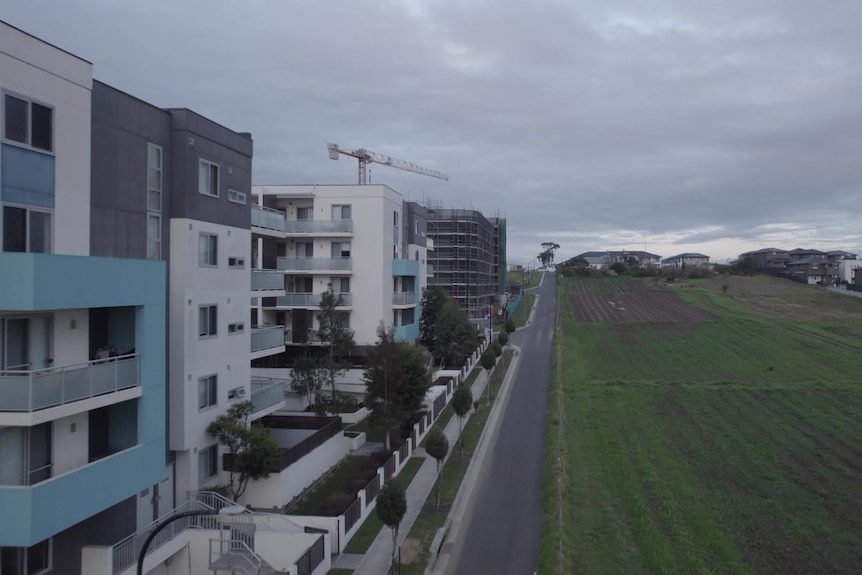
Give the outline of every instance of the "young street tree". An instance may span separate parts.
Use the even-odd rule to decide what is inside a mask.
[[[370,410],[369,421],[372,425],[379,426],[385,429],[385,449],[390,450],[390,430],[398,427],[409,420],[421,408],[426,393],[431,384],[425,357],[419,347],[396,340],[394,327],[386,329],[381,322],[377,331],[378,339],[374,347],[369,350],[364,375],[366,386],[366,404]]]
[[[343,374],[350,365],[341,358],[349,354],[354,346],[353,331],[345,327],[346,315],[337,308],[344,304],[341,295],[334,292],[333,285],[329,282],[327,291],[323,293],[319,304],[317,337],[325,345],[327,353],[320,360],[319,367],[330,390],[333,414],[339,412],[339,403],[335,385],[335,379]]]
[[[498,334],[497,341],[499,345],[504,347],[508,344],[509,340],[509,336],[507,331],[503,330],[501,330]]]
[[[497,357],[492,346],[488,346],[480,357],[480,365],[487,370],[488,377],[488,381],[486,385],[487,391],[487,403],[490,404],[491,371],[494,367],[496,365]]]
[[[249,400],[232,405],[225,414],[219,416],[208,425],[207,433],[216,438],[218,442],[226,447],[229,454],[233,456],[228,487],[233,501],[238,501],[246,490],[249,481],[268,477],[271,470],[277,467],[281,450],[269,431],[261,425],[249,424],[248,419],[254,409],[253,405]]]
[[[449,445],[448,440],[443,432],[434,426],[428,433],[425,439],[425,449],[428,454],[436,460],[437,469],[436,506],[439,510],[440,503],[442,479],[442,462],[448,453],[449,449]]]
[[[380,490],[377,497],[376,511],[378,516],[383,523],[392,530],[393,551],[392,552],[392,564],[395,564],[396,556],[398,529],[406,511],[407,504],[405,491],[396,478],[391,478],[385,482],[384,486]]]
[[[462,458],[464,454],[463,419],[469,412],[473,404],[473,398],[471,390],[465,385],[461,384],[454,391],[451,401],[454,412],[458,418],[459,424],[459,439],[461,454]]]
[[[516,324],[513,318],[508,318],[505,323],[504,326],[506,332],[510,334],[515,332],[516,330]]]
[[[320,390],[322,386],[321,375],[316,359],[307,355],[303,355],[295,359],[292,371],[291,388],[294,392],[302,395],[308,403],[319,414],[321,410],[325,413],[325,403],[318,401]]]

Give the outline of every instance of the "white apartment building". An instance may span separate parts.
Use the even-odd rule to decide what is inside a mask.
[[[419,336],[420,299],[428,277],[427,253],[431,242],[426,239],[426,215],[422,207],[404,200],[399,193],[383,185],[253,186],[252,236],[253,288],[257,287],[261,296],[253,300],[252,321],[261,326],[284,325],[286,346],[313,345],[321,294],[331,285],[342,298],[345,323],[352,330],[358,351],[375,344],[379,323],[395,327],[397,336],[404,341],[415,341]]]

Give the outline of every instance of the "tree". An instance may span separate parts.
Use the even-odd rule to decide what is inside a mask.
[[[543,251],[539,253],[537,257],[541,262],[543,267],[553,263],[554,259],[555,251],[560,248],[560,245],[554,242],[544,242],[541,244]]]
[[[249,481],[268,477],[271,470],[277,469],[281,450],[269,430],[259,424],[249,424],[248,418],[255,409],[251,401],[244,401],[232,405],[225,414],[219,416],[208,425],[206,432],[227,448],[227,452],[233,456],[228,487],[233,501],[238,501],[246,490]]]
[[[622,261],[617,261],[612,263],[608,268],[619,275],[624,275],[628,272],[628,268]]]
[[[381,521],[392,530],[393,549],[392,554],[392,563],[394,566],[396,555],[398,529],[406,511],[407,504],[405,491],[397,479],[393,477],[386,481],[377,496],[376,512]]]
[[[513,318],[508,318],[505,323],[504,326],[506,332],[510,334],[515,332],[516,330],[516,324]]]
[[[425,395],[431,384],[431,380],[421,348],[407,343],[396,341],[394,326],[387,330],[381,321],[377,331],[378,339],[374,347],[370,349],[367,355],[367,366],[364,372],[364,378],[366,385],[366,404],[370,410],[369,423],[385,428],[385,449],[390,450],[390,430],[398,427],[412,417],[422,406]]]
[[[455,390],[452,397],[451,402],[454,412],[458,418],[459,424],[459,435],[461,454],[463,456],[464,445],[463,430],[463,419],[469,412],[473,404],[473,398],[471,390],[465,384],[460,384]]]
[[[442,479],[442,462],[448,453],[449,449],[449,445],[448,440],[443,432],[434,426],[428,433],[425,440],[425,449],[428,454],[436,460],[437,472],[436,506],[439,510]]]
[[[436,324],[443,308],[446,302],[450,297],[442,286],[438,285],[431,285],[423,291],[421,303],[421,313],[419,325],[420,333],[419,339],[420,343],[430,350],[434,347],[436,335]]]
[[[318,363],[315,358],[305,355],[295,358],[292,373],[290,387],[294,392],[304,396],[309,406],[311,406],[317,411],[321,410],[321,403],[318,401],[321,387],[322,387],[321,372],[318,367]],[[325,403],[322,407],[325,412]]]
[[[498,342],[500,346],[505,346],[508,344],[509,338],[508,332],[504,330],[501,330],[498,334],[497,338],[497,342]]]
[[[319,364],[324,380],[329,384],[333,413],[339,413],[339,404],[335,384],[335,378],[343,375],[350,364],[343,361],[342,356],[349,354],[354,346],[353,331],[345,327],[346,315],[337,309],[344,304],[341,294],[335,294],[331,281],[327,286],[327,291],[322,294],[319,306],[317,337],[325,346],[327,352],[321,359]]]
[[[495,356],[495,357],[499,357],[501,356],[503,351],[501,346],[499,342],[495,340],[491,342],[490,348],[492,349]]]
[[[480,357],[480,365],[487,370],[488,380],[486,386],[488,390],[487,397],[487,403],[490,404],[490,385],[491,371],[496,364],[497,357],[491,345],[484,350],[484,351]]]
[[[476,329],[469,321],[464,311],[460,309],[454,299],[449,298],[445,303],[438,317],[435,328],[434,344],[430,350],[435,358],[439,358],[442,362],[449,366],[460,366],[472,354],[476,347]]]
[[[743,275],[755,275],[759,270],[758,262],[755,257],[751,255],[746,255],[746,256],[736,261],[736,263],[732,266],[735,273]]]

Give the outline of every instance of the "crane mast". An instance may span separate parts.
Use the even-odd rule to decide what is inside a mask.
[[[335,160],[339,160],[339,154],[350,156],[358,159],[359,167],[358,182],[361,186],[367,184],[367,164],[372,163],[376,163],[407,171],[441,179],[448,181],[448,176],[438,171],[424,168],[415,164],[373,152],[364,149],[348,150],[339,148],[337,144],[327,144],[330,159]]]

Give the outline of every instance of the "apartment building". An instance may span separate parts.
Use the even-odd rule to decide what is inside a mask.
[[[434,242],[434,250],[429,257],[435,273],[428,283],[441,285],[473,319],[485,317],[488,313],[489,305],[496,295],[506,293],[506,220],[501,218],[486,218],[480,211],[457,209],[428,208],[428,237]]]
[[[281,325],[289,355],[304,346],[314,345],[321,295],[331,285],[341,299],[344,325],[353,330],[357,355],[375,344],[379,323],[395,327],[397,337],[405,342],[418,339],[421,292],[427,281],[428,252],[432,245],[427,239],[426,209],[404,200],[397,192],[383,185],[315,186],[281,185],[252,187],[255,201],[252,212],[252,287],[258,297],[253,300],[252,323],[262,330]],[[255,362],[259,366],[282,365],[286,362]]]
[[[3,210],[0,255],[0,571],[3,575],[25,573],[81,573],[82,547],[108,545],[136,530],[139,493],[151,490],[164,479],[166,458],[165,393],[166,263],[133,255],[130,245],[117,245],[111,250],[101,250],[92,230],[105,224],[104,214],[93,208],[91,161],[93,82],[91,64],[0,21],[0,136],[0,201]]]
[[[683,253],[671,257],[662,259],[661,262],[661,267],[668,267],[680,269],[709,266],[710,265],[709,256],[698,253]]]

